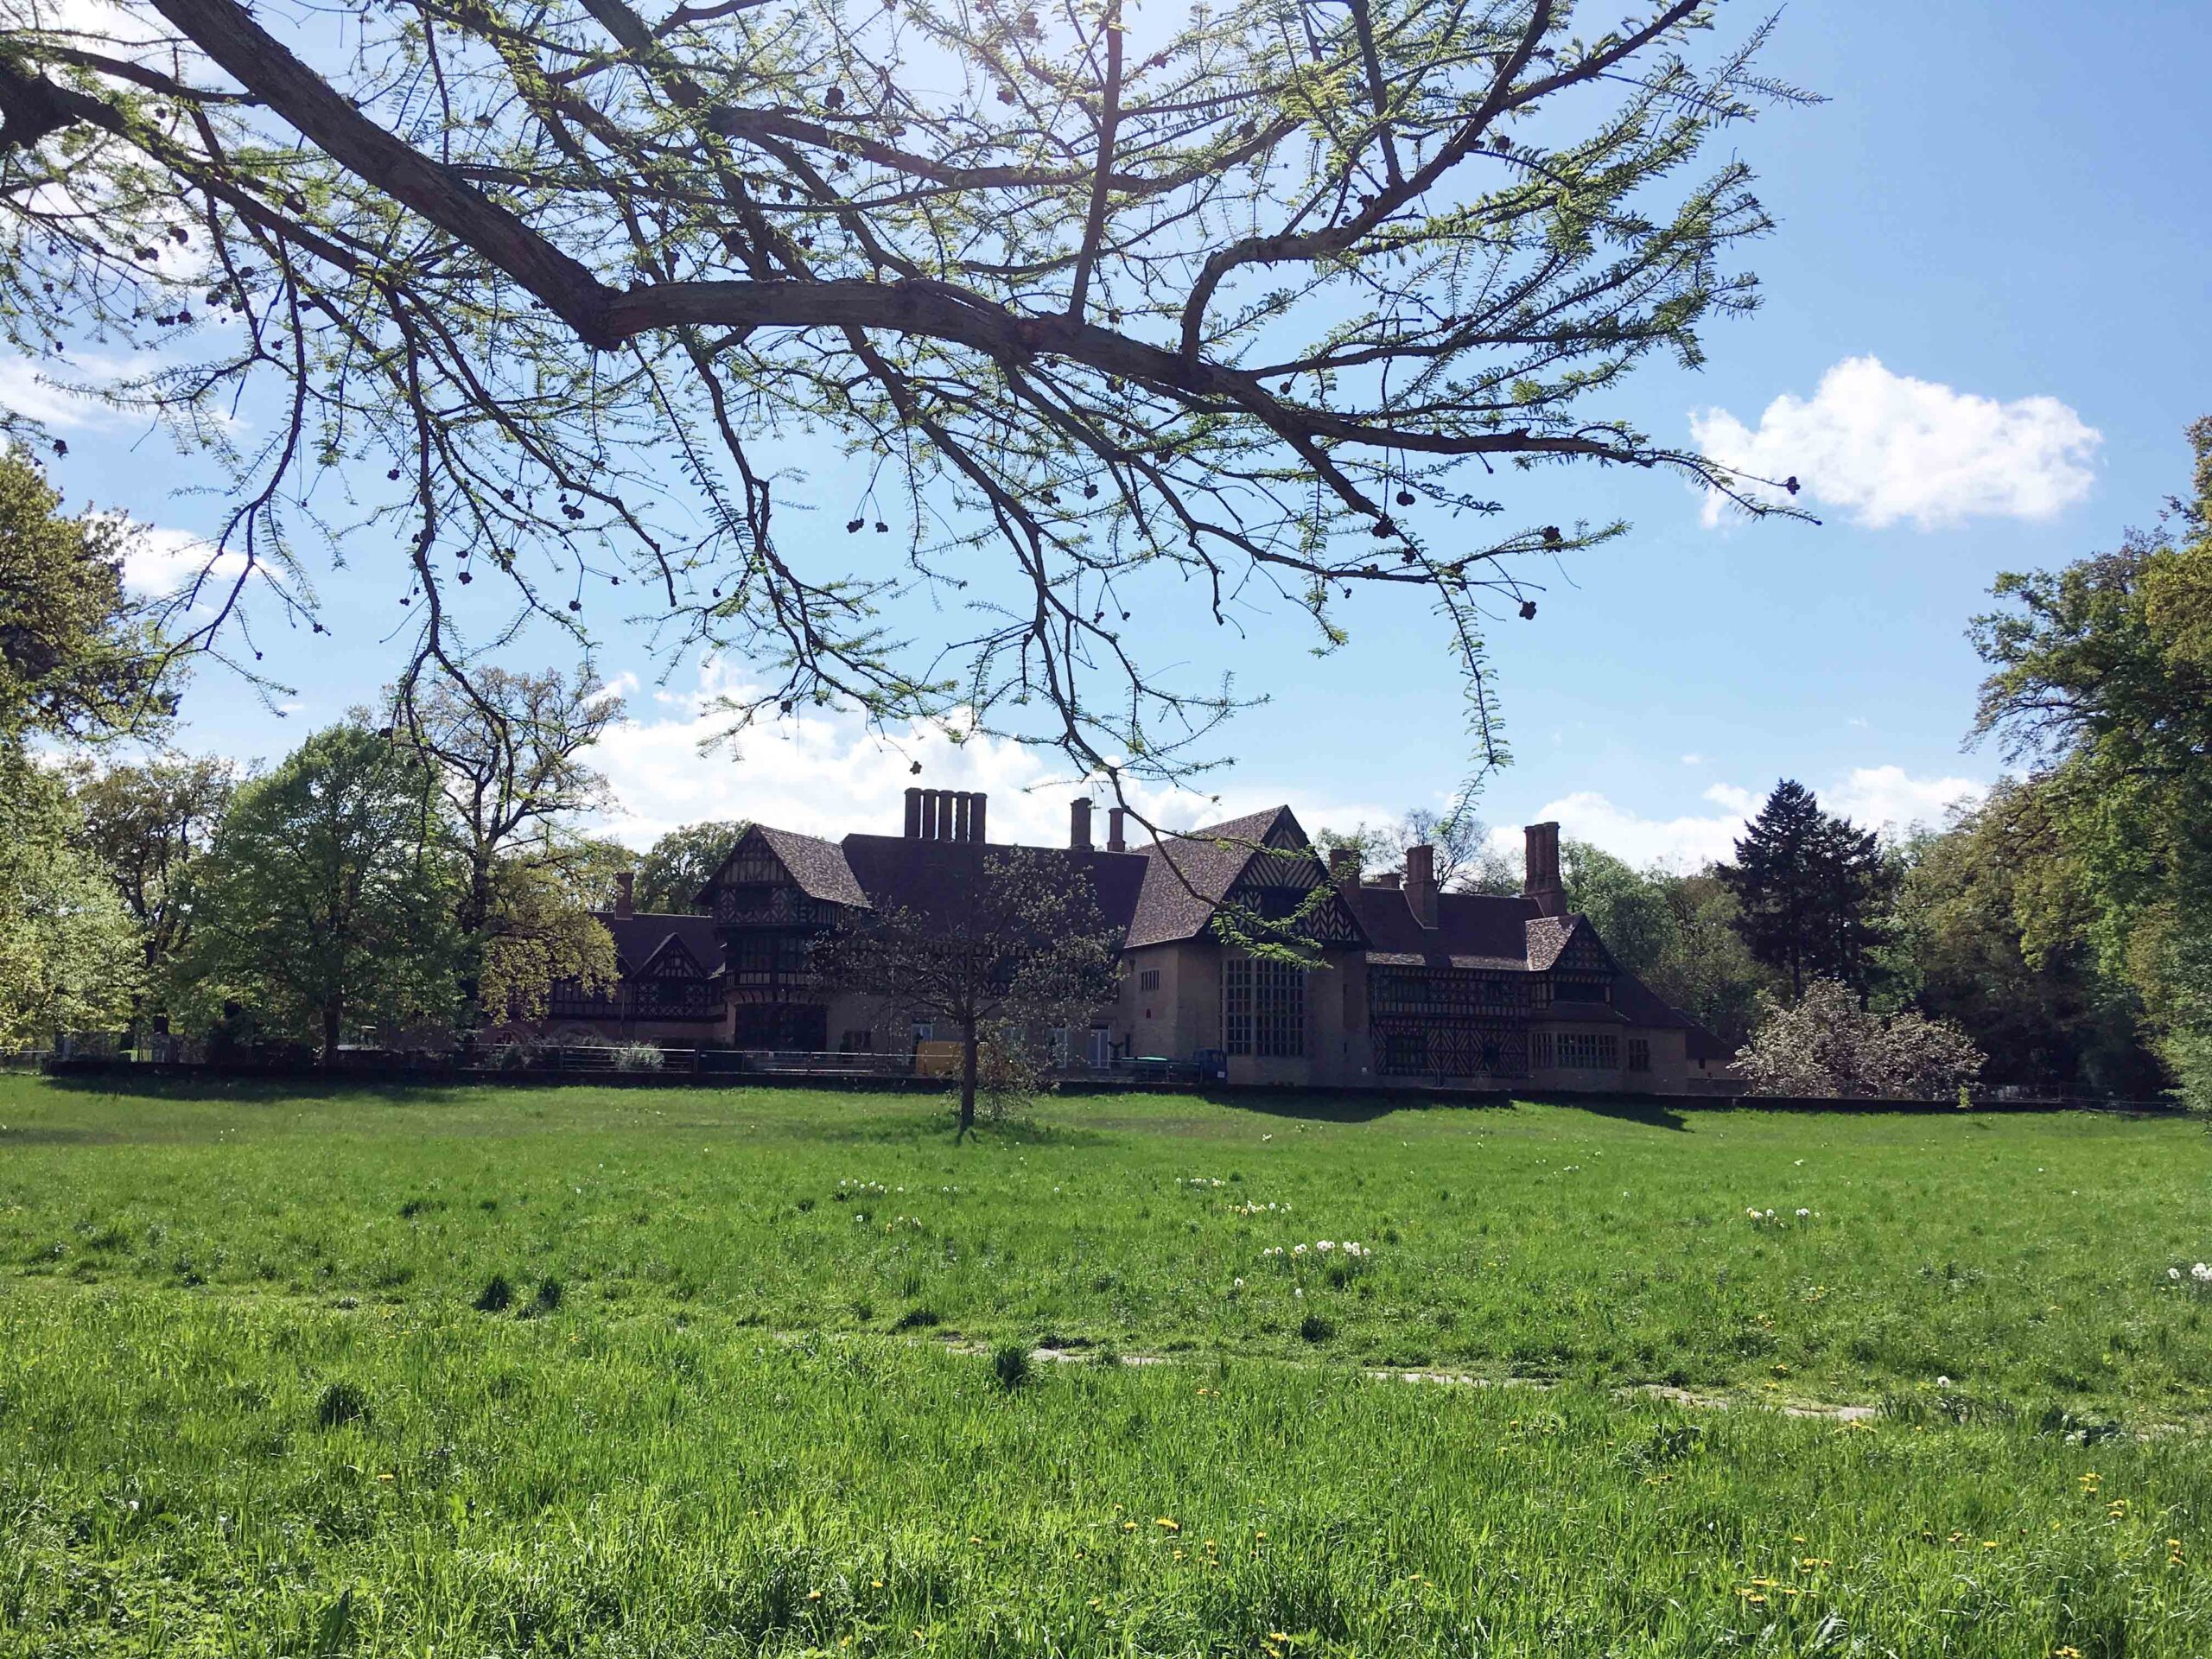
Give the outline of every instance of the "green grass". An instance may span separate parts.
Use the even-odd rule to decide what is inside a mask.
[[[1378,1654],[2202,1655],[2212,1629],[2212,1469],[2202,1431],[2212,1379],[2212,1304],[2167,1274],[2212,1253],[2212,1142],[2192,1124],[2082,1118],[1361,1107],[1284,1098],[1266,1109],[1168,1097],[1071,1100],[956,1149],[933,1103],[889,1096],[614,1090],[303,1094],[250,1089],[128,1095],[0,1077],[0,1654]],[[1742,1402],[1882,1402],[1866,1423],[1686,1408],[1636,1385],[1669,1383]],[[1544,1389],[1419,1386],[1363,1376],[1380,1363],[1551,1380]],[[1020,1363],[1039,1341],[1176,1363]],[[1372,1247],[1363,1262],[1262,1255],[1325,1237]]]

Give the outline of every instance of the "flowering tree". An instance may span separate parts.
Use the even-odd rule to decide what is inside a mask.
[[[1209,758],[1193,747],[1238,701],[1228,680],[1190,683],[1147,667],[1140,608],[1199,609],[1233,638],[1258,596],[1300,612],[1331,645],[1336,605],[1362,583],[1420,594],[1467,670],[1484,747],[1481,639],[1489,609],[1535,610],[1529,570],[1624,527],[1520,522],[1491,481],[1501,465],[1656,467],[1775,511],[1703,456],[1654,442],[1601,402],[1647,357],[1700,364],[1705,325],[1755,305],[1740,247],[1771,226],[1739,158],[1700,159],[1716,133],[1795,93],[1753,70],[1764,29],[1693,59],[1716,5],[1677,0],[1586,36],[1556,0],[1254,0],[1140,23],[1113,0],[1046,10],[1021,0],[380,0],[328,16],[217,0],[121,0],[113,9],[0,0],[0,332],[57,364],[83,340],[155,347],[147,375],[111,395],[162,413],[229,474],[226,551],[188,589],[190,643],[219,645],[257,570],[315,628],[301,541],[348,523],[386,557],[424,657],[454,660],[506,623],[461,590],[483,578],[520,611],[582,633],[588,591],[630,581],[673,646],[728,648],[767,682],[730,702],[733,721],[810,702],[1049,743],[1086,772],[1173,779]],[[836,499],[793,469],[774,440],[820,433],[854,462]],[[917,617],[922,637],[901,639],[885,610],[918,588]],[[864,543],[824,546],[810,508]]]
[[[1942,1099],[1953,1097],[1980,1073],[1986,1058],[1957,1027],[1908,1011],[1885,1016],[1863,1010],[1853,990],[1836,980],[1815,980],[1794,1005],[1764,997],[1764,1017],[1735,1062],[1756,1094],[1767,1096],[1851,1096],[1896,1099]]]

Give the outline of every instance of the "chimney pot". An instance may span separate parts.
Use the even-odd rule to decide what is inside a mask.
[[[971,798],[972,804],[970,817],[970,838],[978,844],[986,841],[986,813],[987,794],[976,791]]]
[[[905,790],[905,821],[904,834],[906,838],[919,838],[921,831],[922,800],[924,791],[919,786],[910,786]]]
[[[617,919],[629,919],[634,913],[634,872],[626,870],[618,873],[614,913]]]
[[[926,840],[936,839],[938,835],[938,791],[928,790],[923,791],[920,798],[919,838]]]
[[[1127,850],[1125,827],[1127,808],[1116,804],[1109,810],[1108,850],[1113,852],[1123,852]]]
[[[1087,798],[1076,799],[1071,805],[1071,849],[1088,851],[1092,848],[1091,828],[1092,803]]]
[[[961,791],[956,793],[953,798],[955,818],[954,839],[964,842],[971,839],[970,830],[972,796],[969,792]]]

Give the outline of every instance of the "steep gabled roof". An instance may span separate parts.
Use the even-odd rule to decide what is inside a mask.
[[[1577,932],[1586,925],[1586,918],[1576,912],[1557,917],[1533,916],[1525,923],[1524,956],[1530,971],[1547,971],[1556,963]]]
[[[708,916],[639,912],[620,918],[609,910],[592,912],[611,934],[625,974],[633,978],[656,957],[671,939],[677,940],[702,968],[710,972],[721,963],[721,952],[713,918]]]
[[[715,884],[747,842],[757,837],[766,846],[804,893],[818,900],[858,908],[868,907],[868,900],[838,844],[798,833],[754,823],[739,838],[698,893],[700,902],[706,904]]]
[[[1130,948],[1187,939],[1204,931],[1260,847],[1286,823],[1302,847],[1306,840],[1287,806],[1280,806],[1172,837],[1147,850],[1146,869],[1124,944]]]

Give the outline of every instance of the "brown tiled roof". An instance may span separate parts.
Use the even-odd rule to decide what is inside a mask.
[[[1585,924],[1585,918],[1577,913],[1557,917],[1532,916],[1525,925],[1525,958],[1531,971],[1546,971],[1555,964],[1576,931]]]
[[[722,953],[712,917],[638,912],[627,918],[619,918],[611,911],[593,912],[594,916],[610,931],[625,974],[632,976],[641,972],[671,938],[679,938],[687,950],[709,975],[722,964]]]
[[[1287,806],[1281,806],[1170,837],[1146,852],[1146,869],[1125,942],[1131,948],[1191,938],[1209,926],[1217,908],[1252,859],[1255,849],[1283,819],[1291,817]]]
[[[813,899],[856,908],[868,908],[869,899],[848,862],[844,851],[838,843],[792,832],[760,826],[756,830],[802,890]]]
[[[1452,893],[1438,895],[1438,925],[1433,931],[1421,926],[1402,889],[1363,887],[1344,895],[1374,950],[1440,965],[1510,968],[1526,967],[1525,922],[1536,912],[1533,901],[1517,896]]]
[[[1134,912],[1147,861],[1142,855],[1060,848],[1027,848],[1007,845],[856,834],[846,836],[840,849],[846,866],[868,900],[880,908],[894,906],[926,915],[944,906],[965,882],[976,879],[987,857],[1015,854],[1054,861],[1087,875],[1104,919],[1118,931],[1126,929]]]

